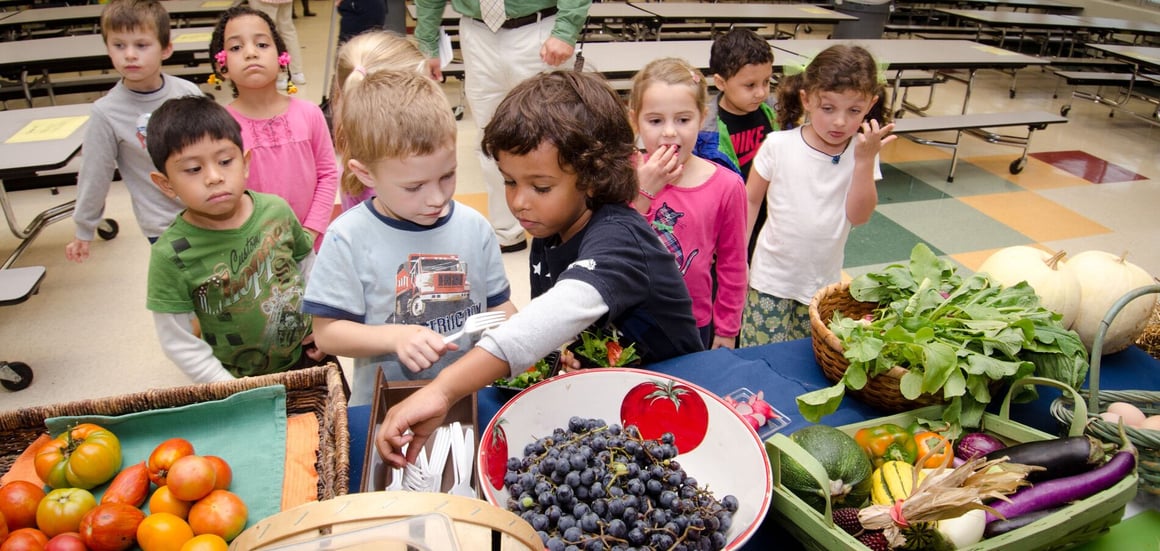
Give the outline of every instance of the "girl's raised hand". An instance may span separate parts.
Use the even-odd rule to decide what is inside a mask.
[[[672,146],[661,146],[649,156],[647,160],[637,165],[637,171],[641,189],[651,194],[657,194],[666,184],[674,183],[679,179],[684,166],[679,162],[679,148]]]
[[[881,150],[883,146],[897,138],[897,136],[892,134],[895,125],[892,123],[880,127],[879,122],[875,119],[862,122],[862,132],[856,135],[857,141],[855,147],[855,157],[868,159],[878,154]]]

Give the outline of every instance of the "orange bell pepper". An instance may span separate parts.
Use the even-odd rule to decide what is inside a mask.
[[[949,465],[953,457],[953,448],[947,438],[935,432],[926,431],[918,433],[914,436],[917,446],[917,460],[921,460],[922,457],[927,456],[926,461],[920,466],[924,468],[936,468],[945,464]]]
[[[910,464],[914,463],[918,456],[913,435],[904,427],[890,423],[861,429],[854,434],[854,439],[867,454],[876,469],[887,461],[902,461]]]

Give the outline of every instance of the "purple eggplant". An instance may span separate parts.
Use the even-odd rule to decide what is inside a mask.
[[[986,454],[986,460],[992,460],[1007,456],[1010,463],[1015,463],[1043,467],[1044,470],[1031,472],[1027,476],[1027,480],[1033,482],[1066,477],[1089,471],[1102,463],[1108,451],[1100,440],[1087,436],[1071,437],[1030,442],[1009,447]]]
[[[1025,526],[1065,508],[1067,506],[1059,506],[1025,514],[1006,520],[995,520],[986,524],[984,535],[985,539],[997,536]]]

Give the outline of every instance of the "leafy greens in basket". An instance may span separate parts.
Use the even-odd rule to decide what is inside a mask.
[[[960,278],[951,262],[939,259],[924,243],[917,244],[907,265],[893,264],[876,273],[869,273],[853,279],[848,290],[858,301],[879,303],[871,318],[849,319],[836,312],[828,327],[842,343],[849,367],[838,384],[797,396],[797,404],[803,416],[814,422],[837,409],[847,388],[860,390],[870,377],[882,375],[896,365],[909,369],[899,382],[903,397],[913,400],[924,393],[941,396],[948,402],[942,418],[954,427],[978,425],[995,383],[1008,383],[1028,375],[1048,377],[1078,388],[1085,379],[1089,365],[1086,351],[1077,334],[1062,327],[1059,315],[1042,307],[1035,292],[1026,282],[1004,288],[981,274]]]

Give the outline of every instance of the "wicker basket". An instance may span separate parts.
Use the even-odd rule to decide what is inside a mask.
[[[835,383],[842,378],[849,364],[843,353],[843,348],[838,338],[827,326],[837,311],[847,317],[857,319],[873,312],[878,303],[859,302],[849,294],[849,285],[843,282],[824,287],[814,296],[809,307],[813,348],[816,360],[829,380]],[[907,372],[905,368],[896,366],[886,373],[869,378],[865,386],[860,390],[846,389],[847,393],[884,412],[899,413],[920,407],[945,403],[940,396],[924,394],[913,400],[903,397],[899,387],[901,379]]]
[[[1147,294],[1160,293],[1160,283],[1133,290],[1113,304],[1103,319],[1093,344],[1091,353],[1089,389],[1079,391],[1087,401],[1087,424],[1085,432],[1106,442],[1116,444],[1121,442],[1118,424],[1113,424],[1100,418],[1099,414],[1112,402],[1126,402],[1138,407],[1147,415],[1160,415],[1160,391],[1130,390],[1111,391],[1099,389],[1099,377],[1103,343],[1107,330],[1120,310],[1137,297]],[[1125,427],[1125,432],[1139,453],[1137,464],[1140,489],[1155,496],[1160,496],[1160,431]],[[1072,423],[1075,401],[1065,395],[1052,402],[1050,410],[1054,417],[1064,423]]]
[[[27,408],[0,414],[0,473],[7,472],[23,451],[41,435],[46,433],[45,419],[62,416],[103,415],[114,416],[223,399],[244,390],[280,384],[285,386],[287,415],[312,412],[318,419],[320,441],[316,467],[318,474],[318,499],[323,500],[348,493],[349,484],[349,437],[346,412],[347,407],[340,368],[333,364],[319,367],[216,383],[150,390],[133,394],[53,405]]]
[[[1160,301],[1158,301],[1154,307],[1150,317],[1143,331],[1136,341],[1137,346],[1155,358],[1160,359]]]

